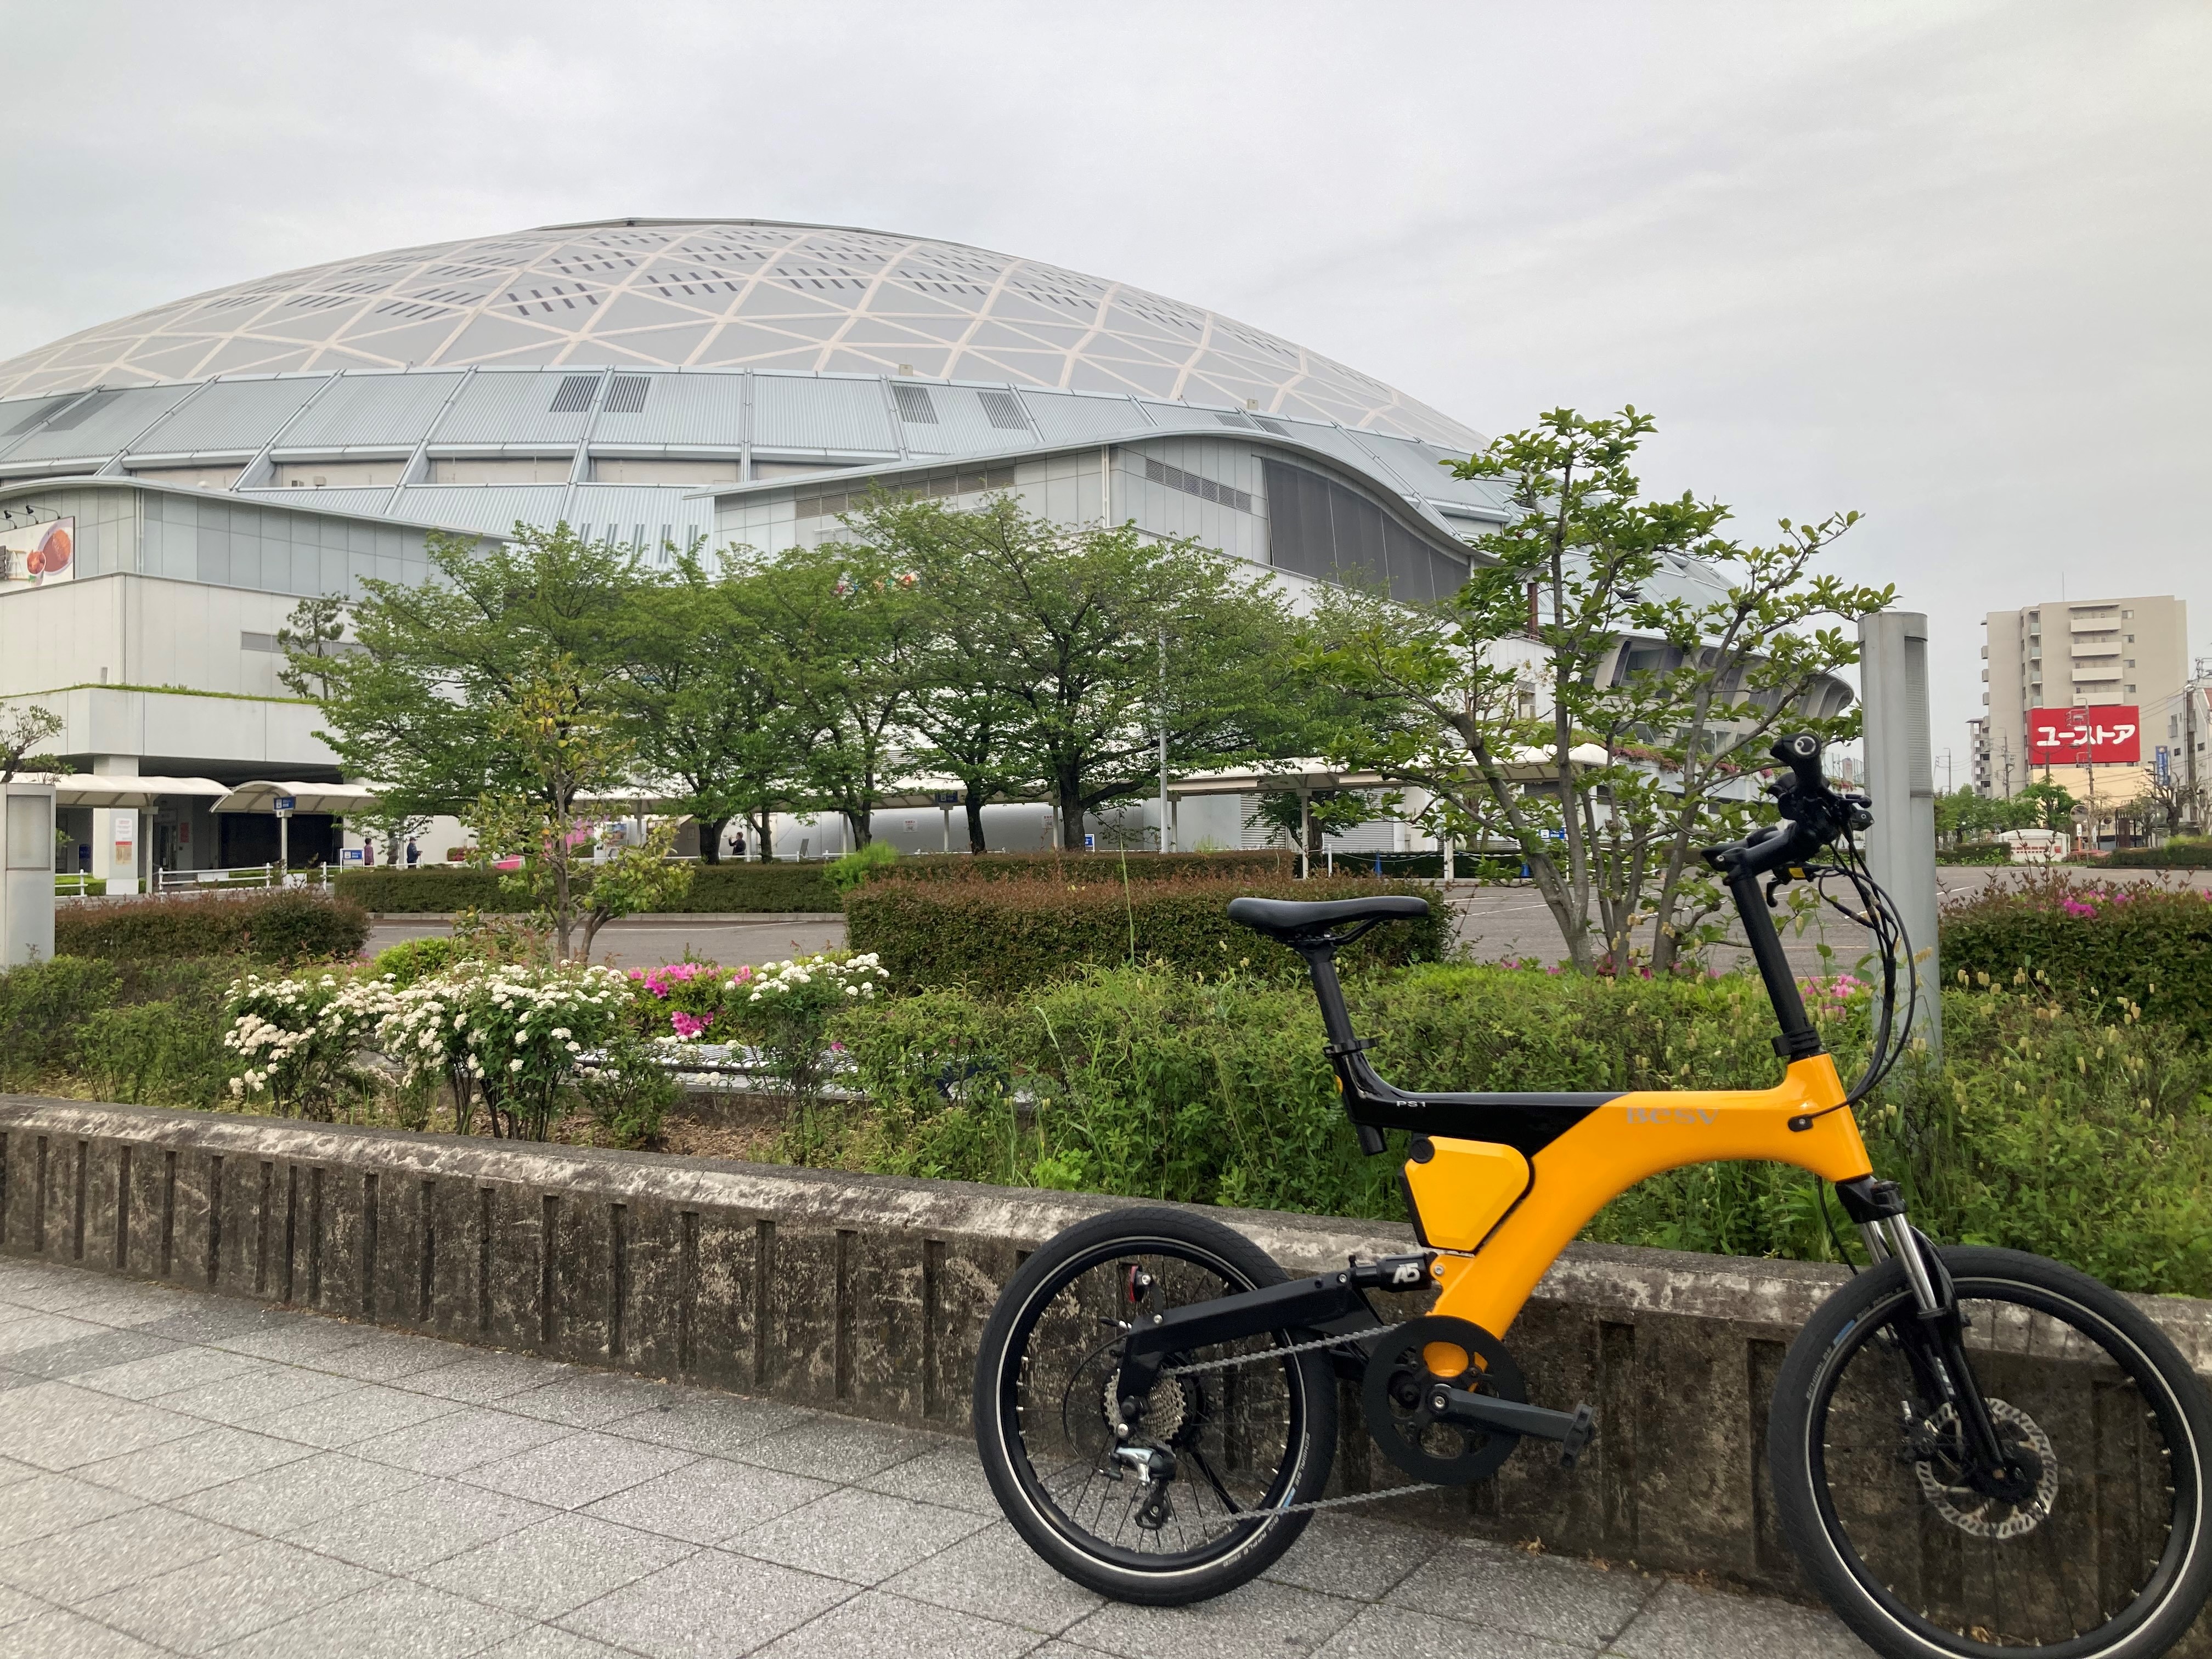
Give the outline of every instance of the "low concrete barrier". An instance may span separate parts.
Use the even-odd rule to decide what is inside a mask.
[[[964,1430],[976,1340],[999,1289],[1029,1251],[1068,1224],[1116,1205],[1099,1197],[0,1095],[0,1252],[179,1284],[467,1341],[761,1394],[890,1422]],[[1540,1403],[1596,1405],[1601,1429],[1591,1455],[1571,1474],[1525,1448],[1497,1477],[1471,1488],[1386,1500],[1390,1516],[1802,1594],[1777,1528],[1764,1472],[1766,1403],[1788,1340],[1843,1272],[1814,1265],[1577,1244],[1553,1268],[1509,1337]],[[1412,1247],[1406,1227],[1278,1212],[1220,1211],[1290,1268],[1317,1268]],[[1367,1441],[1349,1389],[1334,1491],[1376,1491],[1405,1480]],[[2151,1310],[2202,1370],[2212,1357],[2212,1304],[2148,1297]]]

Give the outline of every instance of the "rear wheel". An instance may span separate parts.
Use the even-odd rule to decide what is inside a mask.
[[[1218,1222],[1163,1207],[1118,1211],[1068,1228],[1030,1257],[1004,1291],[982,1334],[975,1381],[974,1422],[983,1466],[1004,1512],[1030,1547],[1066,1576],[1103,1595],[1135,1602],[1176,1605],[1218,1595],[1257,1576],[1297,1538],[1310,1515],[1279,1511],[1318,1497],[1329,1473],[1336,1432],[1335,1386],[1328,1358],[1320,1351],[1207,1369],[1204,1364],[1285,1346],[1311,1333],[1276,1332],[1173,1355],[1127,1437],[1117,1433],[1115,1387],[1125,1334],[1139,1317],[1284,1281],[1280,1268],[1251,1242]]]
[[[2005,1455],[2002,1469],[1983,1469],[1967,1450],[1957,1410],[1935,1395],[1916,1301],[1895,1261],[1858,1275],[1819,1309],[1792,1346],[1776,1382],[1769,1454],[1779,1520],[1793,1551],[1837,1613],[1876,1650],[1894,1659],[2030,1653],[2052,1659],[2149,1659],[2178,1641],[2203,1606],[2212,1572],[2203,1502],[2212,1417],[2203,1387],[2173,1344],[2128,1299],[2072,1268],[2026,1254],[1984,1248],[1938,1251],[1955,1285],[1966,1358]]]

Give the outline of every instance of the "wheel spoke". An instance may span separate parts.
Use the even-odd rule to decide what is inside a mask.
[[[1904,1347],[1913,1337],[1910,1293],[1885,1290],[1887,1302],[1857,1306],[1824,1346],[1808,1349],[1814,1384],[1798,1392],[1816,1524],[1834,1543],[1844,1577],[1822,1583],[1828,1595],[1858,1600],[1915,1636],[1910,1650],[1963,1652],[1993,1645],[2033,1652],[2098,1636],[2107,1646],[2144,1622],[2172,1589],[2172,1571],[2158,1564],[2194,1531],[2171,1470],[2178,1398],[2160,1388],[2144,1347],[2081,1300],[2027,1281],[1976,1282],[1961,1274],[1959,1294],[1966,1321],[1966,1358],[2004,1450],[2002,1468],[1978,1467],[1953,1407],[1923,1397]],[[2109,1565],[2122,1552],[2153,1570]],[[2085,1607],[2078,1578],[2096,1589]]]
[[[1085,1554],[1128,1569],[1160,1571],[1244,1552],[1251,1540],[1278,1528],[1285,1545],[1304,1516],[1268,1517],[1302,1471],[1327,1469],[1304,1455],[1317,1395],[1334,1410],[1334,1395],[1315,1386],[1325,1359],[1271,1355],[1289,1336],[1267,1334],[1173,1355],[1167,1373],[1130,1416],[1122,1413],[1116,1392],[1126,1330],[1169,1310],[1256,1287],[1221,1259],[1148,1242],[1140,1249],[1103,1245],[1066,1262],[1027,1304],[1038,1310],[1022,1328],[1000,1431],[1017,1482],[1032,1492],[1050,1529]],[[1163,1452],[1174,1462],[1166,1492],[1146,1484],[1136,1462],[1115,1462],[1120,1453]],[[1252,1354],[1268,1355],[1244,1365],[1180,1372],[1176,1368]]]

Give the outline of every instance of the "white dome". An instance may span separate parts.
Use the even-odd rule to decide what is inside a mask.
[[[1370,377],[1259,329],[1132,286],[956,243],[865,230],[761,222],[627,220],[529,230],[368,255],[234,285],[162,306],[0,362],[0,399],[233,376],[473,365],[763,370],[904,376],[1099,392],[1260,411],[1425,441],[1465,453],[1480,442],[1473,431]]]

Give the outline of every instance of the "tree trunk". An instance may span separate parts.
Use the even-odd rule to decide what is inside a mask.
[[[556,854],[554,866],[555,891],[554,916],[558,960],[564,963],[569,959],[574,920],[568,858],[565,847]]]
[[[1083,845],[1084,808],[1080,799],[1079,781],[1073,775],[1063,775],[1057,781],[1061,824],[1061,846],[1063,851],[1081,851]]]
[[[767,809],[763,808],[750,816],[750,820],[759,862],[773,862],[775,858],[771,832],[772,825],[772,813]]]
[[[868,845],[871,840],[870,814],[841,811],[840,816],[843,820],[848,831],[848,850],[856,851]]]
[[[721,848],[724,829],[730,819],[726,816],[697,820],[700,837],[700,854],[702,863],[708,866],[718,866],[721,860]]]
[[[970,855],[981,855],[988,852],[981,817],[982,805],[977,790],[971,786],[964,791],[964,808]]]

